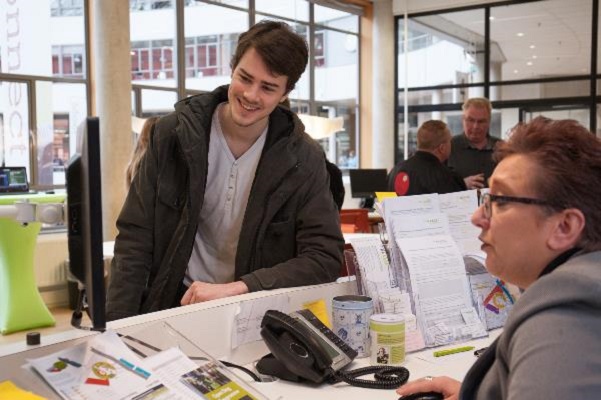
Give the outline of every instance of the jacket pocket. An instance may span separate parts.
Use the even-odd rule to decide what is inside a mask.
[[[271,267],[279,263],[284,262],[296,256],[296,232],[294,220],[286,220],[288,221],[275,222],[268,225],[264,238],[263,245],[261,246],[262,252],[263,267]]]
[[[167,185],[160,185],[158,192],[158,198],[161,203],[166,206],[170,208],[179,210],[183,207],[185,200],[185,193],[177,191],[175,187]]]

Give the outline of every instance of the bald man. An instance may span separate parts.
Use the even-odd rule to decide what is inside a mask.
[[[467,189],[463,179],[457,174],[444,164],[451,152],[451,132],[444,122],[437,120],[431,120],[422,124],[418,130],[417,137],[418,150],[413,156],[395,166],[388,176],[389,191],[395,191],[399,196],[435,193],[447,193],[461,191]]]

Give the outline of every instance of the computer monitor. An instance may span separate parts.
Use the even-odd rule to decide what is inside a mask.
[[[375,192],[387,191],[387,169],[350,169],[349,171],[351,191],[352,198],[364,198],[362,207],[369,208],[373,207],[373,203],[375,196]]]
[[[2,166],[0,169],[0,193],[27,193],[29,190],[26,167],[10,167]]]
[[[92,330],[104,330],[106,325],[105,306],[105,295],[103,251],[102,215],[99,125],[99,118],[87,118],[81,144],[81,151],[70,159],[67,170],[68,235],[69,260],[70,272],[79,282],[80,291],[78,304],[72,319],[72,325],[81,329],[81,310],[86,310],[92,323]]]

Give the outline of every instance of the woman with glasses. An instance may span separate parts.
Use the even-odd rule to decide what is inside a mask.
[[[473,365],[462,383],[447,377],[426,377],[401,386],[396,392],[404,396],[417,392],[439,392],[446,399],[599,399],[601,392],[601,141],[576,122],[570,120],[554,121],[540,117],[531,122],[517,127],[508,142],[501,144],[494,154],[498,164],[490,180],[490,193],[482,197],[480,206],[472,217],[472,222],[482,230],[479,237],[487,256],[486,267],[490,273],[525,290],[512,310],[501,335]]]

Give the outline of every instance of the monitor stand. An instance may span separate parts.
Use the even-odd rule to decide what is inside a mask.
[[[366,208],[370,210],[373,210],[374,206],[374,202],[375,202],[374,198],[370,197],[368,198],[362,198],[359,205],[361,209],[362,208]]]

